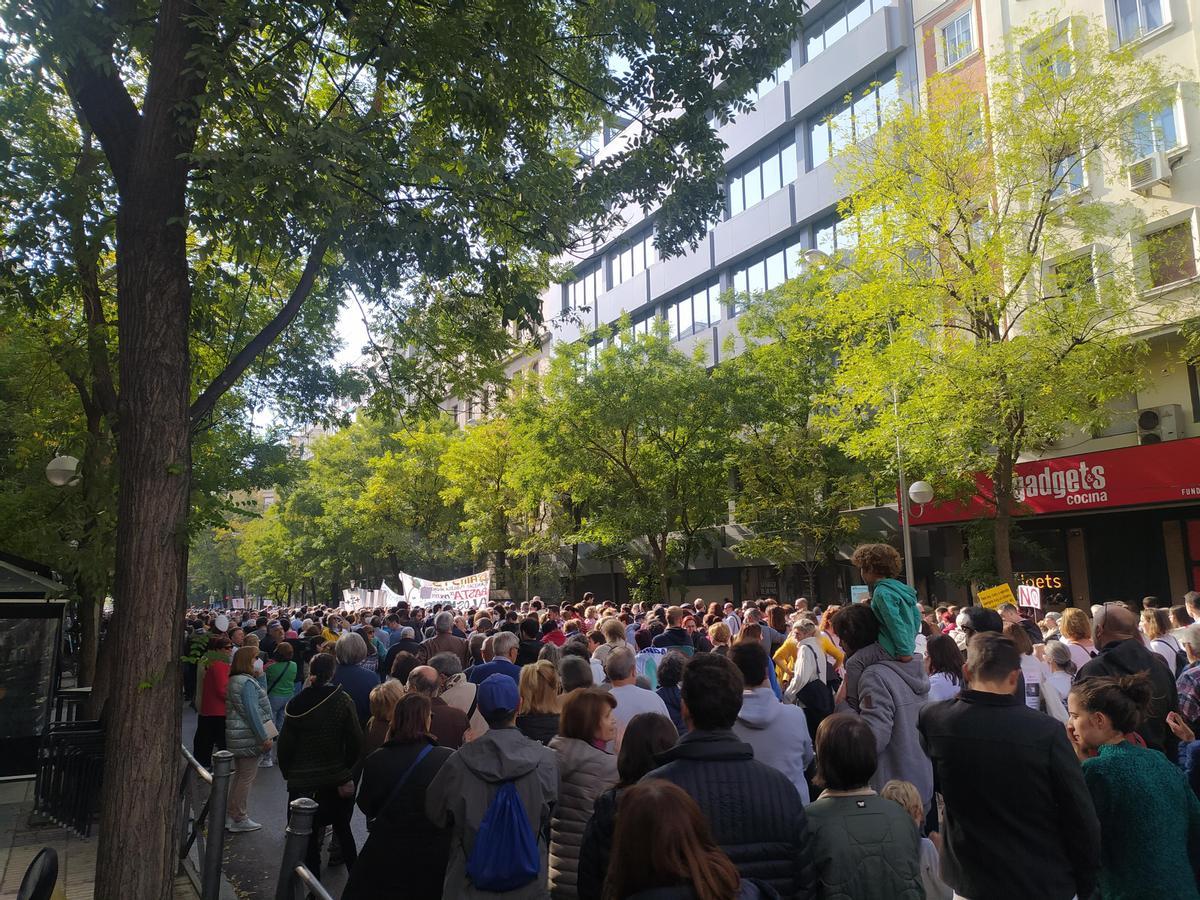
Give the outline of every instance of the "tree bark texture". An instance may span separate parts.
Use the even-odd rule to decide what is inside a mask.
[[[1001,450],[997,455],[993,476],[994,491],[996,503],[996,514],[994,522],[994,560],[997,575],[1001,583],[1006,582],[1010,584],[1014,583],[1011,548],[1011,531],[1013,523],[1013,480],[1015,461],[1014,454]]]

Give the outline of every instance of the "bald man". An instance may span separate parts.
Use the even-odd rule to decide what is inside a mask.
[[[469,725],[467,714],[462,710],[450,705],[439,696],[440,678],[438,671],[431,666],[417,666],[410,672],[407,684],[409,692],[423,695],[429,698],[431,705],[431,718],[430,731],[438,741],[439,746],[457,749],[462,746]]]
[[[1145,646],[1138,631],[1138,617],[1123,603],[1111,602],[1097,608],[1093,622],[1094,644],[1100,654],[1079,669],[1075,679],[1077,683],[1096,676],[1126,676],[1145,671],[1149,676],[1154,690],[1147,719],[1137,730],[1148,747],[1161,751],[1173,762],[1177,757],[1178,741],[1166,723],[1166,714],[1178,710],[1179,704],[1175,678],[1162,657]]]

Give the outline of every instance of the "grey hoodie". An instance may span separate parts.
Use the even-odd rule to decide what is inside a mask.
[[[894,779],[908,781],[915,785],[927,810],[933,794],[933,779],[932,764],[921,747],[917,727],[918,714],[928,700],[929,682],[923,666],[923,657],[915,656],[906,662],[892,659],[884,659],[870,664],[861,673],[859,684],[859,714],[867,723],[874,734],[879,757],[876,772],[870,783],[875,790],[880,790],[887,781]]]
[[[732,730],[738,738],[753,748],[755,760],[780,771],[794,784],[804,805],[808,805],[811,799],[804,772],[815,756],[804,710],[800,707],[779,701],[769,684],[744,692],[742,707]]]
[[[452,826],[453,832],[443,895],[448,898],[510,898],[522,900],[547,897],[548,866],[546,837],[549,829],[550,813],[557,798],[558,776],[555,752],[526,737],[514,727],[489,729],[487,733],[464,745],[446,761],[426,790],[426,815],[436,827]],[[474,845],[478,828],[495,793],[505,781],[513,781],[538,839],[541,856],[540,876],[524,887],[505,893],[478,891],[466,876],[466,862]]]

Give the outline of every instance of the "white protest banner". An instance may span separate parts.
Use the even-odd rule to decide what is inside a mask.
[[[490,595],[490,572],[486,570],[475,574],[445,581],[433,581],[412,576],[402,572],[399,574],[409,603],[425,606],[436,604],[450,604],[460,608],[486,603]]]
[[[1039,587],[1030,585],[1020,584],[1018,587],[1018,606],[1026,607],[1041,610],[1041,596]]]

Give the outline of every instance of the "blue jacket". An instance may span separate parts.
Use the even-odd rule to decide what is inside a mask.
[[[371,690],[380,684],[378,673],[367,669],[360,665],[343,665],[339,664],[330,682],[334,686],[341,686],[354,703],[361,725],[365,726],[371,715],[369,698]]]
[[[506,658],[497,658],[489,662],[471,667],[467,674],[467,679],[470,683],[479,684],[490,675],[497,673],[507,675],[519,685],[521,667],[516,665]]]

